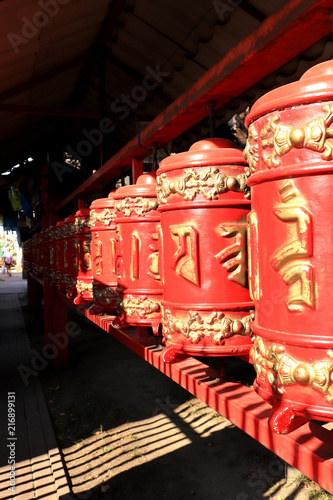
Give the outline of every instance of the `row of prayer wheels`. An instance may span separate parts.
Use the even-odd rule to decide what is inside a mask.
[[[246,184],[246,163],[241,153],[231,141],[220,139],[198,141],[187,153],[171,156],[163,161],[157,174],[143,174],[134,185],[121,187],[106,198],[94,200],[90,207],[82,209],[46,230],[44,239],[37,235],[38,247],[34,243],[35,237],[25,243],[25,256],[30,252],[32,264],[44,252],[46,280],[73,299],[75,304],[92,302],[91,312],[97,314],[118,314],[116,325],[150,326],[157,335],[161,324],[165,344],[168,348],[165,352],[165,360],[172,361],[177,353],[212,356],[237,354],[246,356],[252,347],[250,326],[253,315],[253,303],[250,298],[247,282],[246,219],[250,210],[249,189]],[[42,265],[38,274],[33,266],[30,271],[42,276]]]
[[[258,100],[247,117],[248,141],[243,154],[229,141],[221,139],[202,140],[193,145],[188,152],[172,155],[162,161],[156,174],[144,174],[135,185],[122,187],[104,199],[95,200],[89,209],[81,210],[48,230],[43,238],[37,237],[26,243],[28,269],[38,274],[44,264],[47,279],[74,299],[74,303],[91,302],[94,313],[116,314],[115,326],[136,325],[151,326],[156,335],[161,324],[164,345],[163,360],[172,362],[178,353],[201,356],[241,356],[249,354],[256,371],[255,391],[273,406],[268,422],[275,432],[285,433],[312,419],[333,421],[333,290],[329,277],[332,273],[333,209],[333,62],[329,61],[312,68],[300,80],[270,92]]]

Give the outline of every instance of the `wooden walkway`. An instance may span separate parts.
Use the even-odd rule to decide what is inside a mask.
[[[31,359],[30,344],[25,328],[18,298],[18,293],[26,291],[26,282],[21,280],[22,288],[19,284],[19,280],[12,280],[10,284],[7,277],[6,282],[0,282],[0,499],[26,500],[39,499],[55,500],[71,498],[69,485],[56,441],[42,389],[37,375],[25,376],[31,368]],[[8,413],[12,418],[8,423]],[[15,409],[15,420],[13,411]],[[15,402],[15,407],[11,403]]]

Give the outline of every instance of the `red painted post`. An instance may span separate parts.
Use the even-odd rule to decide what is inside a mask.
[[[79,198],[78,201],[78,210],[84,209],[85,207],[85,202],[84,198]]]
[[[143,173],[143,159],[141,158],[132,157],[132,183],[135,184],[136,184],[137,180]]]

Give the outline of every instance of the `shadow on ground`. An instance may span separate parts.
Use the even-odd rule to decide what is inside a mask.
[[[80,334],[70,340],[70,365],[68,369],[56,370],[49,366],[39,373],[57,438],[72,484],[74,498],[84,499],[141,500],[155,500],[171,498],[176,500],[196,498],[202,500],[254,500],[271,498],[277,500],[304,500],[328,498],[319,487],[306,479],[261,445],[197,399],[103,331],[70,308],[69,317],[80,329]],[[34,348],[42,350],[43,342],[41,314],[34,315],[29,312],[22,296],[23,312]],[[236,364],[234,368],[230,360],[228,370],[243,370],[245,366]],[[245,369],[246,382],[251,383],[251,375]]]

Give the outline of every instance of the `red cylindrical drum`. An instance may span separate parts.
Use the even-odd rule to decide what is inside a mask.
[[[157,195],[161,217],[161,270],[164,293],[162,312],[163,341],[167,347],[163,355],[164,361],[172,361],[178,352],[192,355],[219,356],[246,355],[251,347],[251,324],[253,303],[250,299],[247,278],[246,217],[250,210],[249,189],[246,184],[245,163],[241,153],[231,141],[220,139],[207,139],[195,143],[188,152],[170,156],[162,161],[157,172]]]
[[[44,245],[43,238],[43,232],[41,232],[36,235],[35,236],[35,251],[36,261],[35,272],[36,276],[40,278],[43,277],[44,267],[44,260],[43,243]]]
[[[55,259],[56,251],[56,241],[57,243],[56,234],[56,226],[54,225],[49,227],[48,231],[49,231],[48,243],[49,255],[48,261],[49,267],[49,280],[50,284],[54,286],[57,284],[56,275],[56,257]]]
[[[36,242],[37,234],[36,234],[32,236],[31,241],[31,270],[32,274],[37,275],[37,268],[38,264],[37,259],[37,246]]]
[[[75,223],[77,231],[77,245],[78,267],[77,284],[76,282],[77,295],[74,300],[75,305],[86,302],[91,302],[93,299],[93,288],[92,283],[93,279],[91,261],[91,243],[90,220],[90,212],[89,208],[84,208],[76,211],[76,219]]]
[[[31,240],[29,239],[23,243],[23,267],[24,271],[29,272],[30,272],[31,260]]]
[[[77,259],[78,261],[77,250],[77,240],[76,236],[75,215],[69,215],[64,221],[64,260],[65,276],[66,294],[69,298],[73,298],[77,295],[76,287],[78,268]]]
[[[39,276],[40,272],[40,262],[41,264],[40,257],[40,243],[39,241],[40,235],[35,233],[31,239],[32,257],[32,272],[36,277]]]
[[[66,286],[65,279],[64,255],[64,221],[60,221],[56,223],[55,236],[56,240],[55,247],[55,253],[56,275],[56,285],[59,291],[64,290]]]
[[[271,429],[280,433],[288,432],[308,419],[333,420],[333,290],[328,278],[333,272],[333,260],[329,257],[332,250],[333,230],[330,215],[333,211],[333,127],[333,61],[318,65],[306,72],[300,80],[270,92],[256,102],[247,118],[249,134],[244,156],[248,162],[251,175],[248,183],[252,188],[252,211],[249,216],[250,274],[251,291],[256,310],[253,327],[256,337],[251,355],[257,375],[255,389],[262,397],[273,405],[270,420]]]
[[[91,256],[93,280],[93,296],[94,304],[89,310],[90,313],[111,313],[117,311],[117,295],[116,291],[117,285],[116,258],[116,225],[115,220],[116,216],[114,208],[114,193],[110,193],[108,198],[102,198],[93,201],[90,206],[91,244]]]
[[[47,228],[44,233],[44,257],[45,273],[47,282],[50,282],[50,243],[51,233],[50,228]]]
[[[120,311],[120,319],[130,325],[152,326],[155,335],[161,322],[161,302],[163,290],[159,275],[158,254],[158,226],[160,219],[157,209],[156,190],[156,179],[155,174],[145,174],[140,176],[136,184],[119,188],[114,195],[117,227],[117,260],[118,292],[121,298]]]

